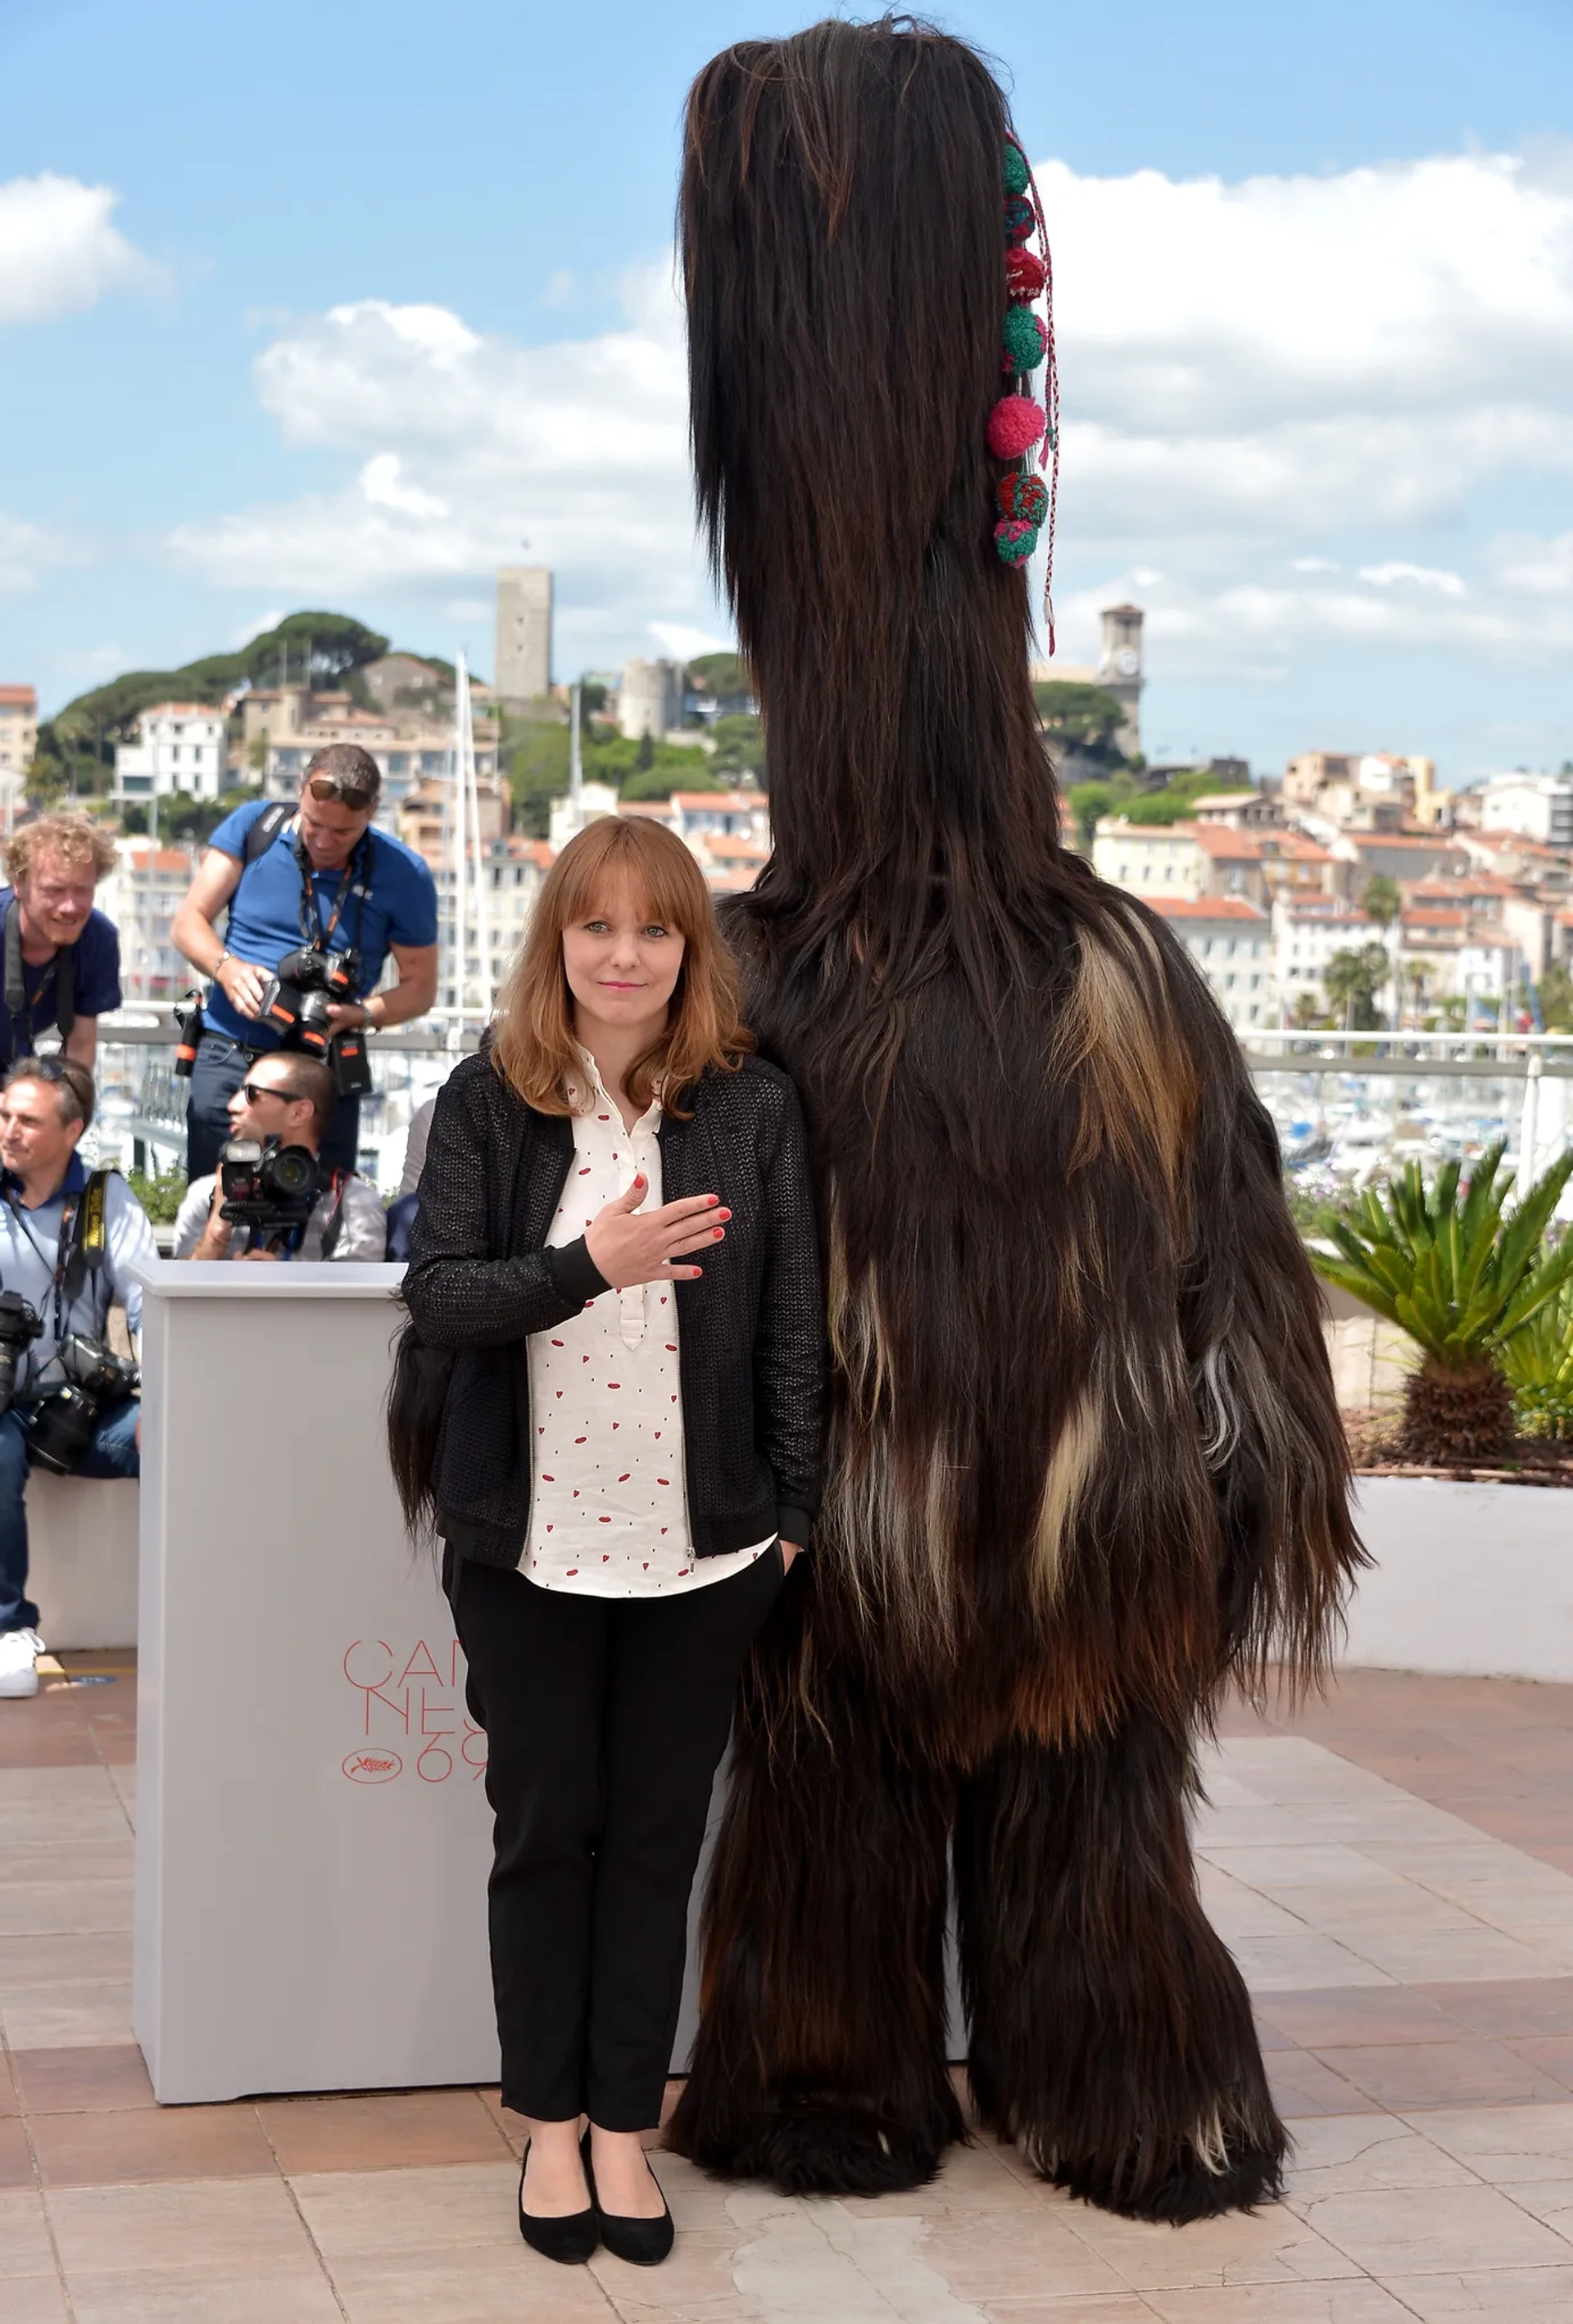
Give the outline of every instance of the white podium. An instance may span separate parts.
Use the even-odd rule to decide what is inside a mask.
[[[491,1823],[481,1782],[486,1742],[465,1716],[463,1664],[429,1557],[412,1553],[398,1516],[384,1448],[383,1418],[401,1268],[362,1264],[160,1263],[146,1272],[139,1629],[140,1717],[134,1980],[134,2024],[160,2101],[222,2100],[244,2094],[492,2081],[498,2072],[485,1931]]]

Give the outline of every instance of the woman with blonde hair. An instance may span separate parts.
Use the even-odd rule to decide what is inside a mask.
[[[580,833],[552,866],[486,1054],[463,1061],[440,1094],[431,1125],[403,1295],[409,1310],[390,1409],[391,1455],[407,1517],[442,1538],[444,1582],[468,1664],[471,1711],[488,1734],[487,1791],[496,1818],[489,1927],[505,2105],[528,2118],[519,2227],[532,2246],[562,2262],[588,2259],[598,2240],[624,2259],[652,2264],[671,2248],[672,2224],[639,2138],[658,2122],[681,1992],[689,1898],[743,1657],[809,1532],[819,1499],[824,1343],[817,1236],[801,1116],[788,1077],[757,1059],[738,1013],[736,976],[695,859],[673,835],[646,820],[606,818]]]

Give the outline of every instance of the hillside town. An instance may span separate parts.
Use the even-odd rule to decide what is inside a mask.
[[[1307,748],[1278,771],[1217,757],[1196,767],[1150,767],[1142,756],[1143,612],[1124,604],[1106,610],[1098,663],[1035,669],[1047,751],[1060,777],[1064,835],[1106,880],[1139,895],[1174,927],[1237,1029],[1387,1027],[1448,1029],[1567,1022],[1573,956],[1573,772],[1497,771],[1467,787],[1441,787],[1430,758],[1377,750]],[[100,890],[100,907],[121,927],[126,1001],[167,1005],[185,990],[190,972],[170,941],[170,922],[219,813],[247,797],[291,798],[313,752],[345,742],[368,750],[384,775],[378,821],[431,866],[451,927],[456,883],[454,671],[448,663],[387,648],[324,674],[318,629],[344,617],[299,615],[284,625],[266,683],[246,678],[211,699],[151,699],[93,742],[93,788],[82,788],[69,711],[42,726],[32,685],[0,683],[0,818],[7,828],[64,792],[116,830],[116,866]],[[631,659],[617,673],[588,674],[577,689],[553,678],[551,574],[543,568],[510,567],[497,574],[494,681],[469,678],[479,866],[486,908],[469,935],[467,998],[496,989],[555,854],[588,820],[633,813],[670,825],[720,893],[750,887],[770,852],[768,776],[756,706],[737,658]],[[576,691],[584,715],[577,779],[569,760]],[[439,1006],[460,1000],[449,975]]]

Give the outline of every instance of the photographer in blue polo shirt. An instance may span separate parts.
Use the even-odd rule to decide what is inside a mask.
[[[171,926],[171,941],[199,972],[212,980],[193,1067],[188,1116],[188,1177],[211,1175],[229,1130],[227,1103],[254,1056],[277,1048],[309,1047],[281,1018],[272,990],[281,964],[304,950],[324,964],[347,952],[354,956],[347,987],[334,986],[323,1028],[331,1036],[404,1023],[425,1012],[435,1000],[438,971],[436,889],[430,869],[412,851],[371,825],[382,783],[376,761],[359,746],[338,744],[318,752],[306,768],[297,808],[287,814],[261,801],[248,803],[221,823]],[[355,1170],[358,1145],[359,1097],[339,1093],[319,1157],[327,1169]],[[395,984],[377,990],[389,954],[398,972]],[[214,923],[227,909],[227,933],[220,936]]]

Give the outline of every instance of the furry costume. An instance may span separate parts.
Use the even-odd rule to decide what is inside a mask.
[[[736,1723],[731,1793],[708,1899],[703,2021],[671,2143],[709,2167],[804,2190],[870,2192],[922,2182],[964,2128],[945,2063],[943,1946],[952,1865],[977,2113],[1059,2184],[1132,2216],[1184,2220],[1273,2195],[1284,2153],[1240,1975],[1198,1905],[1187,1831],[1198,1736],[1224,1679],[1261,1685],[1271,1656],[1315,1673],[1359,1551],[1346,1512],[1346,1462],[1311,1275],[1283,1204],[1275,1139],[1222,1014],[1165,924],[1064,850],[1029,681],[1026,583],[991,547],[998,464],[985,447],[1005,298],[999,171],[1009,116],[995,81],[964,44],[890,19],[733,48],[699,76],[690,100],[681,208],[699,499],[767,721],[774,854],[729,921],[762,1048],[794,1074],[810,1123],[827,1238],[834,1355],[828,1499],[814,1542],[756,1650]]]

